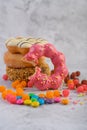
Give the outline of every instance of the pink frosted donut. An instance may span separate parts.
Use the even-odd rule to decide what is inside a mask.
[[[28,53],[24,56],[23,60],[28,61],[26,62],[30,61],[35,63],[33,64],[38,64],[38,59],[43,56],[50,58],[54,66],[54,73],[49,76],[46,76],[48,75],[42,73],[40,68],[38,67],[36,67],[35,72],[31,77],[29,77],[28,87],[30,87],[34,86],[38,88],[40,90],[55,89],[59,88],[61,86],[63,79],[67,76],[68,72],[68,70],[65,63],[65,58],[63,54],[63,53],[57,51],[53,45],[49,43],[42,45],[38,44],[34,44],[30,49]]]

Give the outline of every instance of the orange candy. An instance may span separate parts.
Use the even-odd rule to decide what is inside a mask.
[[[65,105],[69,104],[69,100],[65,98],[61,100],[61,103]]]
[[[22,97],[22,99],[25,100],[30,99],[29,95],[28,94],[24,94],[23,92]]]
[[[59,97],[61,95],[59,91],[60,90],[54,90],[54,97]]]
[[[37,95],[41,98],[44,98],[45,96],[45,94],[41,93]]]
[[[19,80],[15,80],[12,84],[12,87],[15,88],[16,88],[17,85],[21,83],[20,82]]]
[[[67,83],[67,84],[71,84],[74,83],[72,79],[69,79]]]
[[[0,86],[0,91],[1,93],[6,90],[6,87],[4,86]]]
[[[22,96],[23,92],[24,92],[22,88],[17,88],[16,91],[16,95],[18,96]]]
[[[6,89],[3,93],[2,91],[2,98],[5,99],[6,99],[7,94],[7,90]]]
[[[46,94],[46,98],[54,98],[54,94],[53,91],[47,91]]]
[[[27,84],[26,81],[21,81],[21,83],[22,87],[26,87]]]

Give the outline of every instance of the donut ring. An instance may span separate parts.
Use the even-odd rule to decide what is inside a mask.
[[[63,54],[63,53],[57,51],[53,45],[49,43],[43,45],[37,44],[32,45],[28,53],[24,56],[23,60],[28,61],[26,62],[30,61],[35,62],[33,63],[38,64],[38,59],[43,56],[50,58],[54,66],[54,72],[53,70],[54,74],[53,72],[50,76],[46,76],[48,75],[42,73],[40,68],[38,67],[36,67],[35,72],[32,76],[29,77],[28,87],[32,87],[33,85],[37,87],[40,90],[55,89],[59,88],[61,86],[62,82],[67,75],[68,74],[68,70],[65,63],[65,58]]]

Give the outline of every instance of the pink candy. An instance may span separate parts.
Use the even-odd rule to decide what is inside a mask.
[[[9,94],[6,96],[6,100],[11,103],[14,104],[16,103],[16,96]]]
[[[58,103],[62,100],[58,97],[56,97],[55,99],[54,97],[54,102],[57,103]]]
[[[22,105],[24,101],[22,99],[18,99],[16,102],[16,104],[21,105]]]

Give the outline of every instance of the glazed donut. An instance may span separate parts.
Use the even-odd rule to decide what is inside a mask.
[[[13,54],[8,51],[4,54],[4,60],[5,64],[9,67],[16,68],[21,68],[32,67],[35,65],[28,62],[26,62],[22,60],[23,56],[22,54]],[[39,60],[39,61],[38,65],[43,64],[45,62],[45,58],[43,57],[42,56]]]
[[[36,63],[34,64],[38,64],[38,59],[43,56],[50,58],[54,66],[54,73],[53,73],[49,76],[45,74],[42,73],[40,68],[38,67],[36,67],[35,72],[32,76],[29,77],[28,87],[32,87],[33,85],[37,87],[40,90],[55,89],[59,88],[61,86],[62,82],[67,75],[68,74],[68,70],[66,66],[64,54],[60,52],[58,52],[52,44],[48,43],[43,45],[37,44],[32,45],[29,51],[23,58],[24,61],[29,61],[29,62],[31,61]]]
[[[10,51],[12,54],[17,53],[22,54],[22,55],[26,54],[29,50],[29,49],[33,44],[37,44],[37,43],[41,45],[42,44],[44,44],[49,43],[45,40],[40,38],[35,39],[37,38],[28,38],[19,37],[15,38],[12,38],[7,41],[6,42],[6,46],[9,52]]]

